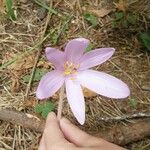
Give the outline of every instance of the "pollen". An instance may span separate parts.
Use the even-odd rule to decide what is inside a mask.
[[[68,62],[68,60],[64,65],[64,75],[68,75],[75,74],[76,73],[78,68],[79,68],[80,65],[78,64],[73,64],[72,62]]]

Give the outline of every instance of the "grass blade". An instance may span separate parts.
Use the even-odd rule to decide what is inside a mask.
[[[51,13],[55,14],[55,15],[59,13],[55,10],[49,7],[44,3],[39,0],[34,0],[35,2],[36,3],[42,7],[46,9]]]
[[[13,8],[13,1],[11,0],[7,0],[5,1],[6,3],[7,14],[10,19],[14,21],[17,19],[16,16],[15,12]]]

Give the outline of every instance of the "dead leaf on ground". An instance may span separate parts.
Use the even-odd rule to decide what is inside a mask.
[[[8,66],[8,69],[16,71],[24,70],[29,69],[33,67],[35,62],[36,53],[27,53],[29,54],[25,54],[17,59],[15,62]],[[49,68],[49,67],[53,65],[48,61],[39,60],[38,65],[37,63],[37,67]],[[18,56],[15,56],[15,54],[11,53],[7,53],[9,54],[6,54],[5,59],[3,60],[3,64],[4,63]]]
[[[88,98],[93,97],[97,95],[98,94],[84,87],[81,89],[83,89],[83,93],[86,98]]]
[[[134,36],[132,37],[133,45],[134,49],[140,49],[141,45],[139,41],[136,36]]]
[[[120,11],[126,12],[129,6],[128,0],[119,0],[119,2],[118,3],[114,3],[117,9]]]
[[[37,101],[35,97],[28,97],[30,98],[25,101],[24,102],[25,107],[32,107],[32,108],[36,105]]]
[[[91,13],[92,13],[98,17],[101,17],[102,18],[109,14],[112,10],[110,9],[102,8],[99,10],[92,9],[88,11]]]
[[[2,0],[0,0],[0,8],[3,8],[4,6],[4,1]]]
[[[11,80],[12,80],[11,89],[12,92],[18,92],[20,89],[20,85],[19,78],[12,77]]]
[[[41,67],[47,69],[51,67],[54,68],[53,64],[46,60],[47,61],[39,60],[38,65],[37,63],[37,67]]]
[[[33,67],[34,63],[35,59],[34,61],[36,55],[34,54],[36,53],[31,53],[33,54],[26,54],[21,57],[12,64],[9,66],[8,65],[8,69],[16,70],[20,71],[18,70],[28,69]]]

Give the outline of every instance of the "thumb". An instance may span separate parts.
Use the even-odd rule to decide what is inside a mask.
[[[97,146],[104,142],[104,140],[100,139],[97,138],[92,136],[81,130],[75,126],[68,120],[64,118],[63,117],[60,121],[60,127],[66,139],[77,146],[82,147],[88,147]]]
[[[45,143],[49,145],[46,146],[54,144],[61,141],[65,141],[63,134],[60,129],[59,124],[59,123],[55,114],[56,113],[51,112],[51,114],[50,112],[47,118],[45,127],[44,134],[43,133]]]
[[[49,149],[54,150],[52,149],[67,150],[65,149],[72,150],[70,149],[74,150],[76,149],[74,145],[71,143],[70,143],[65,139],[63,134],[60,128],[58,120],[55,114],[53,113],[49,113],[48,117],[47,118],[45,128],[42,139],[40,143],[39,150],[51,150]]]

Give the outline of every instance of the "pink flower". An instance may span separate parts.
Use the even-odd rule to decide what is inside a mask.
[[[85,121],[85,105],[84,96],[82,91],[82,87],[85,87],[101,95],[112,98],[124,98],[129,96],[130,92],[128,87],[125,83],[118,79],[110,75],[103,72],[100,72],[89,69],[90,68],[103,63],[110,58],[113,54],[115,50],[114,48],[102,48],[96,49],[86,53],[83,53],[89,44],[89,40],[82,38],[77,38],[68,42],[65,49],[65,52],[63,52],[54,48],[48,47],[46,49],[46,56],[49,61],[52,62],[56,69],[46,74],[41,80],[38,86],[36,93],[37,98],[42,99],[48,98],[58,91],[63,84],[65,84],[67,98],[72,111],[79,123],[83,125]]]

